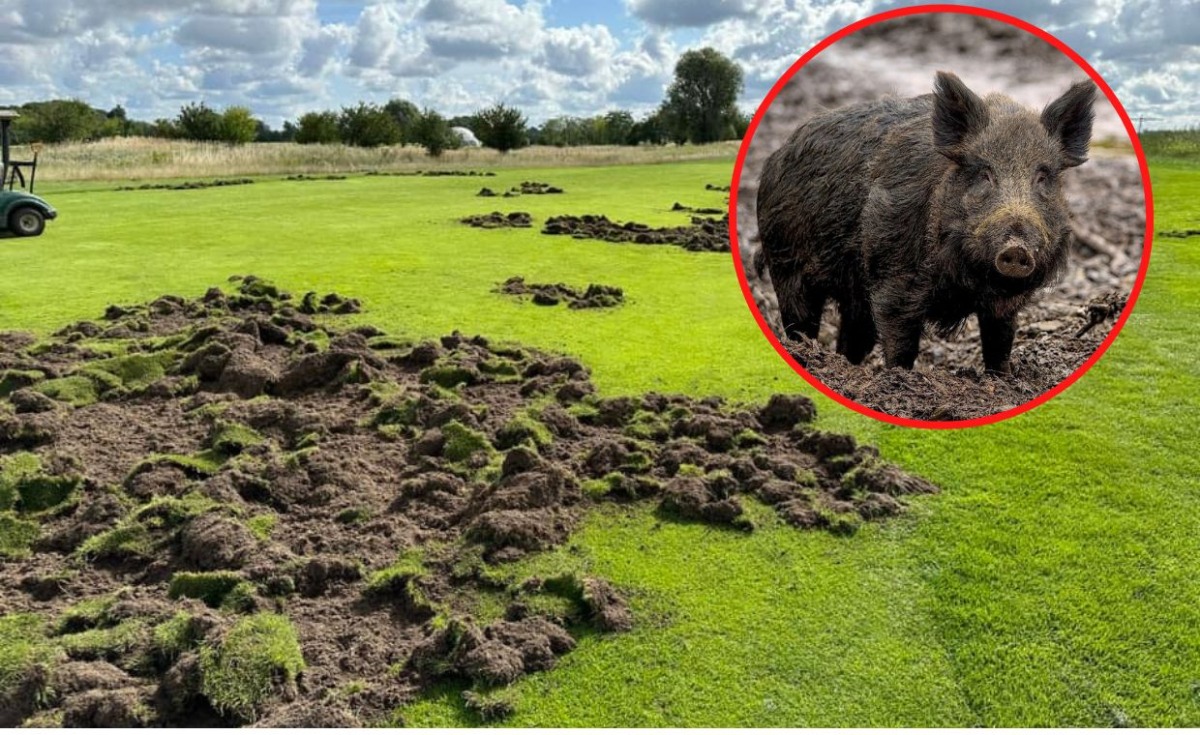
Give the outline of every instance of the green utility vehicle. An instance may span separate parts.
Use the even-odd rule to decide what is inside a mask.
[[[0,153],[2,157],[2,175],[0,179],[0,232],[20,237],[39,236],[44,232],[46,221],[55,219],[59,213],[43,199],[33,194],[40,144],[32,145],[33,159],[26,161],[12,160],[10,145],[10,125],[20,115],[12,110],[0,110]],[[16,188],[19,181],[20,189]]]

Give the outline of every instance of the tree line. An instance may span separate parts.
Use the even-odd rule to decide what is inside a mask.
[[[384,104],[365,102],[339,109],[308,112],[274,130],[243,105],[217,110],[202,102],[185,104],[176,117],[149,122],[130,119],[122,106],[104,112],[78,100],[55,100],[21,105],[14,130],[17,141],[50,143],[96,140],[109,137],[140,136],[222,142],[234,145],[256,142],[294,142],[302,144],[343,144],[363,147],[418,145],[434,157],[464,142],[451,128],[461,127],[470,130],[483,145],[503,152],[533,145],[567,146],[705,143],[741,138],[750,121],[734,104],[743,87],[743,72],[735,63],[711,48],[684,52],[676,65],[674,78],[660,106],[637,119],[627,110],[616,110],[589,117],[560,116],[531,127],[524,113],[512,106],[499,103],[465,116],[445,117],[432,108],[421,108],[406,99],[394,99]]]

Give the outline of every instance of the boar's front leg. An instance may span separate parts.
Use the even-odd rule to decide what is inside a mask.
[[[882,343],[886,367],[899,367],[911,370],[918,355],[920,338],[924,325],[924,313],[920,305],[920,298],[907,282],[894,281],[878,287],[872,295],[871,305],[878,337]]]
[[[978,317],[980,327],[981,343],[984,363],[986,371],[990,373],[1008,375],[1011,371],[1010,356],[1016,330],[1015,315],[1007,317],[999,317],[979,312]]]
[[[839,301],[841,323],[837,340],[836,351],[844,356],[851,364],[860,365],[874,347],[877,339],[876,329],[869,302],[864,298],[853,297]]]

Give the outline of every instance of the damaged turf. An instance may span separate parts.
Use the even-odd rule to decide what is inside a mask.
[[[690,251],[711,252],[729,252],[728,214],[719,219],[692,217],[692,224],[685,226],[653,228],[644,224],[633,222],[620,223],[611,221],[605,215],[588,215],[578,216],[565,215],[548,218],[541,233],[549,235],[568,235],[578,239],[591,239],[612,242],[678,246]]]
[[[553,284],[526,283],[522,276],[513,276],[498,286],[497,291],[502,294],[520,297],[531,297],[532,303],[543,306],[555,306],[564,302],[572,309],[613,308],[624,303],[625,299],[623,290],[619,287],[596,284],[589,284],[584,290],[561,283]]]
[[[194,300],[165,296],[145,305],[110,307],[102,320],[75,323],[46,341],[7,332],[0,339],[0,609],[0,723],[105,726],[176,725],[350,726],[377,723],[443,676],[471,682],[465,703],[489,719],[505,716],[513,703],[489,689],[548,668],[575,646],[573,630],[628,631],[637,619],[621,590],[595,577],[521,578],[503,563],[563,544],[595,504],[611,502],[656,503],[664,517],[753,530],[742,504],[753,497],[795,526],[850,534],[860,523],[904,512],[904,496],[937,489],[887,463],[849,436],[814,430],[815,406],[804,396],[776,396],[761,408],[679,396],[597,397],[587,370],[577,360],[458,334],[412,344],[367,327],[337,328],[332,314],[358,302],[337,296],[293,298],[266,281],[247,276]],[[486,596],[504,611],[482,617],[478,601]]]

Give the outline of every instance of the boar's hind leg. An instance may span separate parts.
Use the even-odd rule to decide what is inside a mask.
[[[796,340],[803,336],[813,339],[817,338],[827,296],[825,290],[816,286],[803,284],[801,278],[796,277],[784,283],[782,289],[777,289],[780,303],[781,315],[786,335],[790,340]]]
[[[843,355],[852,364],[860,364],[875,346],[877,338],[875,324],[866,300],[847,299],[839,302],[839,308],[841,323],[837,341],[837,352]]]
[[[985,368],[989,373],[1006,374],[1011,372],[1010,356],[1016,329],[1015,324],[1015,317],[999,318],[981,313],[978,315],[980,328],[982,350]]]

